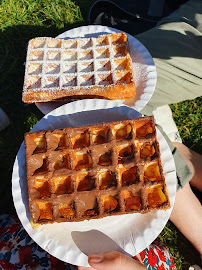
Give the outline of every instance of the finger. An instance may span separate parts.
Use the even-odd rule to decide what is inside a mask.
[[[119,252],[115,251],[114,251],[112,252],[111,252],[103,254],[95,254],[89,255],[88,261],[90,265],[94,268],[98,270],[115,270],[119,269],[130,270],[145,270],[146,268],[139,262]]]
[[[78,270],[97,270],[91,267],[89,267],[77,266]]]

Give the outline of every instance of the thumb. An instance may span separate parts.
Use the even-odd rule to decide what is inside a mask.
[[[95,254],[89,255],[88,260],[89,264],[94,268],[97,270],[115,270],[119,269],[130,270],[144,270],[146,269],[145,266],[140,263],[140,262],[133,259],[119,252],[115,251],[111,252],[103,254]]]

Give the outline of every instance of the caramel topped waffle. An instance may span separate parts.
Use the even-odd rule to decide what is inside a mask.
[[[94,97],[112,99],[123,99],[134,98],[136,94],[134,78],[133,79],[132,61],[129,53],[129,49],[127,35],[122,33],[103,35],[96,38],[83,38],[69,39],[65,40],[45,37],[41,37],[30,40],[28,46],[23,94],[22,98],[24,102],[28,103],[49,101],[58,100],[66,98],[89,98]]]
[[[111,215],[115,215],[138,212],[143,213],[156,209],[166,209],[170,207],[163,171],[160,158],[159,146],[156,137],[156,131],[153,117],[146,117],[137,119],[120,121],[58,130],[41,131],[25,134],[26,159],[27,167],[29,201],[31,216],[31,222],[33,226],[51,222],[76,221],[95,218],[99,218]]]

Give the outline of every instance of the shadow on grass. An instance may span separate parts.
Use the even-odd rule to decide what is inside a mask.
[[[0,190],[0,214],[6,213],[11,214],[15,213],[15,209],[13,203],[11,191],[11,184],[12,170],[16,154],[24,138],[24,133],[29,131],[33,127],[35,123],[43,117],[43,114],[38,110],[34,104],[24,104],[22,101],[22,93],[24,78],[24,74],[25,68],[24,63],[26,59],[26,52],[28,41],[33,38],[39,36],[47,36],[54,37],[70,29],[81,26],[80,22],[75,24],[71,24],[65,25],[65,27],[61,29],[52,26],[50,27],[40,26],[20,25],[12,27],[8,27],[7,29],[0,33],[0,54],[1,58],[0,71],[0,107],[6,112],[10,119],[11,123],[7,129],[0,132],[0,169],[1,173]]]
[[[185,237],[179,231],[172,222],[168,221],[168,222],[159,237],[162,242],[168,247],[173,256],[177,269],[187,270],[190,266],[195,264],[201,266],[201,262],[200,255]]]

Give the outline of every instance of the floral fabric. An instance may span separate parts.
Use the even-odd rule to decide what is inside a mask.
[[[168,250],[163,244],[163,243],[158,240],[155,240],[150,246],[141,252],[140,255],[142,261],[147,268],[147,269],[152,270],[174,270],[176,269],[172,255],[170,254]]]
[[[15,270],[19,269],[26,270],[62,270],[76,270],[78,267],[63,262],[59,260],[52,256],[37,245],[27,233],[24,229],[20,222],[18,218],[5,215],[1,215],[0,218],[0,269],[11,270]]]
[[[76,266],[65,263],[52,256],[37,245],[27,233],[24,229],[17,217],[11,217],[8,215],[0,215],[0,269],[5,270],[15,270],[19,269],[26,270],[69,270],[75,270],[78,268]],[[169,269],[176,269],[174,265],[173,258],[169,253],[166,247],[161,243],[153,242],[150,246],[140,253],[142,261],[148,269],[155,269],[160,270]]]

